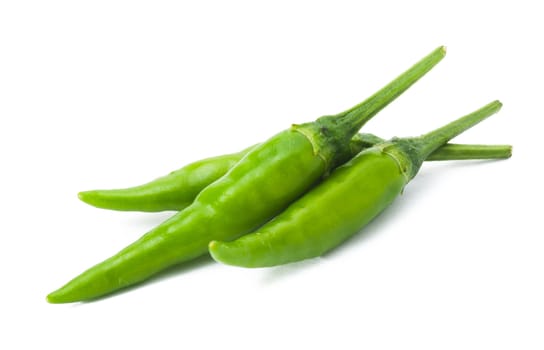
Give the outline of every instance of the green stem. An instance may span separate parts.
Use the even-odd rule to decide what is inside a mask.
[[[292,129],[306,136],[314,148],[314,152],[322,158],[328,171],[349,159],[350,151],[348,142],[358,131],[363,125],[382,109],[405,91],[435,66],[444,57],[446,52],[444,47],[439,47],[418,62],[369,98],[350,109],[340,114],[324,116],[319,118],[313,122],[292,126]]]
[[[336,122],[346,125],[349,134],[353,135],[370,119],[397,97],[401,94],[428,72],[439,62],[443,59],[446,53],[445,47],[441,46],[436,49],[418,62],[387,85],[368,98],[364,101],[346,111],[335,116],[341,118]]]
[[[478,123],[499,111],[502,106],[500,101],[496,100],[483,107],[476,111],[458,119],[444,126],[419,137],[420,145],[419,151],[424,161],[430,154],[453,138],[457,136]]]
[[[486,159],[506,159],[511,157],[512,153],[512,146],[508,145],[486,145],[464,144],[446,144],[438,149],[427,157],[425,161],[461,160]]]
[[[410,178],[413,178],[419,170],[422,164],[429,156],[433,152],[453,138],[490,116],[499,111],[503,104],[498,101],[494,101],[483,107],[442,127],[416,138],[411,138],[393,139],[394,144],[398,146],[410,159],[411,163],[409,174]]]

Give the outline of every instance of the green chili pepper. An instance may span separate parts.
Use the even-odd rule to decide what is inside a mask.
[[[350,158],[350,140],[369,119],[403,92],[441,60],[445,53],[444,48],[438,48],[396,79],[368,99],[349,110],[338,115],[321,117],[314,122],[293,126],[254,148],[222,177],[201,191],[190,206],[175,215],[115,255],[86,271],[56,291],[47,296],[48,301],[54,303],[65,303],[95,298],[144,280],[169,267],[205,254],[210,240],[231,240],[255,229],[279,213],[289,204],[304,193],[332,168]]]
[[[222,176],[252,149],[258,145],[254,145],[240,152],[200,160],[185,166],[167,175],[142,185],[130,188],[107,190],[96,190],[81,192],[77,195],[82,201],[99,208],[126,211],[133,211],[154,212],[170,210],[182,210],[191,204],[200,191]],[[489,159],[508,158],[511,154],[511,147],[507,145],[467,145],[447,144],[434,151],[427,160]],[[353,157],[364,149],[372,146],[385,140],[371,134],[358,134],[351,140],[350,149]]]
[[[367,149],[333,172],[329,177],[298,200],[290,205],[286,210],[256,231],[231,242],[212,241],[208,246],[213,259],[226,264],[247,267],[268,267],[298,261],[319,256],[333,248],[361,229],[392,202],[403,190],[405,186],[417,173],[422,163],[432,152],[452,138],[501,109],[501,102],[495,101],[484,107],[441,128],[417,138],[394,139]]]

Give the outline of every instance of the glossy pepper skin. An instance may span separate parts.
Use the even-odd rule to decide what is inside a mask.
[[[402,191],[405,186],[417,173],[423,161],[437,148],[458,134],[499,110],[501,106],[500,102],[496,101],[479,110],[419,138],[397,139],[379,144],[363,151],[345,164],[339,167],[325,180],[292,204],[283,212],[254,232],[231,242],[210,242],[209,249],[213,259],[226,264],[245,267],[268,267],[302,260],[319,256],[337,246],[346,239],[360,230],[388,206]]]
[[[169,267],[205,254],[210,240],[232,240],[255,229],[273,217],[306,191],[334,167],[346,161],[350,156],[350,141],[364,123],[409,87],[443,58],[445,53],[444,48],[438,48],[392,82],[365,101],[351,109],[338,115],[321,117],[314,122],[294,126],[279,133],[253,149],[222,177],[201,191],[192,204],[115,255],[84,272],[61,288],[47,296],[48,301],[54,303],[74,302],[98,297],[144,280]]]
[[[221,177],[250,151],[258,145],[254,145],[240,152],[203,159],[189,164],[164,176],[139,186],[121,189],[84,191],[77,194],[82,201],[99,208],[126,211],[156,212],[170,210],[180,211],[192,203],[200,191]],[[474,145],[448,144],[441,147],[431,154],[426,160],[433,160],[437,161],[448,160],[475,159],[498,159],[511,157],[511,147],[507,145]],[[351,155],[355,156],[363,150],[383,141],[380,137],[366,133],[361,133],[354,136],[350,144]]]

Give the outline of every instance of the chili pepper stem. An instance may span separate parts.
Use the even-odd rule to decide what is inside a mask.
[[[354,134],[373,116],[395,99],[428,72],[445,57],[446,51],[445,45],[436,49],[394,80],[361,103],[348,110],[343,112],[335,117],[340,117],[338,122],[346,125],[350,133]]]
[[[453,138],[492,115],[499,111],[502,106],[501,102],[496,100],[481,108],[444,126],[423,135],[415,138],[397,139],[393,139],[396,145],[404,151],[411,160],[412,165],[408,175],[411,179],[416,175],[423,162],[436,150]]]
[[[450,143],[441,147],[436,151],[430,154],[424,161],[464,160],[485,159],[507,159],[511,157],[512,153],[512,145],[488,145],[466,144],[456,144]]]
[[[343,141],[352,138],[362,126],[381,110],[394,100],[428,72],[443,59],[446,53],[445,46],[440,46],[373,95],[355,106],[339,114],[320,117],[316,121],[299,125],[293,125],[293,129],[305,135],[312,144],[315,154],[319,153],[330,169],[348,160],[350,156],[347,143]]]

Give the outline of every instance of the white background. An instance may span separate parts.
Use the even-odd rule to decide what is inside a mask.
[[[416,1],[278,1],[266,3],[254,1],[1,1],[0,5],[0,188],[1,198],[0,290],[1,348],[109,349],[113,347],[259,349],[297,348],[382,349],[544,349],[544,242],[542,218],[542,89],[544,53],[541,34],[544,30],[539,1],[457,1],[448,3]],[[343,110],[361,101],[440,44],[449,47],[447,57],[427,76],[364,127],[384,137],[416,135],[432,129],[498,98],[505,104],[501,112],[455,140],[461,142],[514,144],[514,157],[506,161],[427,164],[392,207],[354,238],[323,258],[276,268],[250,270],[219,265],[205,257],[128,291],[95,302],[64,305],[48,305],[44,296],[87,268],[109,256],[173,214],[115,213],[87,206],[76,198],[77,191],[140,184],[200,158],[236,151],[263,140],[292,124]]]

